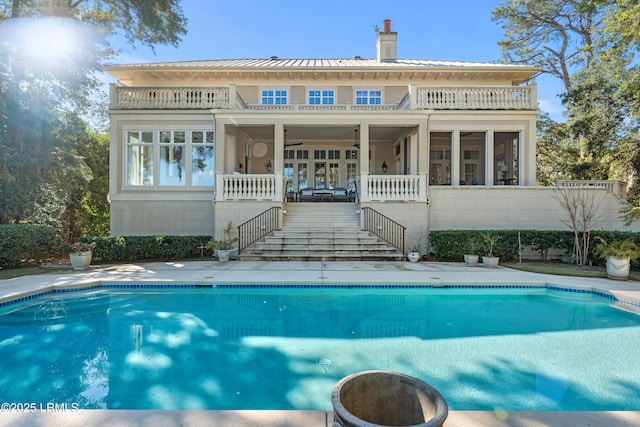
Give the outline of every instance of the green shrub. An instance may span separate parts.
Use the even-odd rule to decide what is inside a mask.
[[[167,260],[199,258],[201,254],[200,246],[205,246],[212,236],[120,236],[116,237],[97,237],[93,238],[83,237],[78,240],[96,242],[96,247],[93,252],[92,260],[101,262],[159,260]]]
[[[441,231],[431,231],[430,236],[431,245],[438,259],[445,261],[460,261],[465,253],[469,242],[475,240],[478,244],[476,250],[478,255],[486,255],[490,249],[490,242],[483,238],[484,234],[488,233],[495,238],[496,242],[492,252],[506,262],[518,259],[518,230],[443,230]],[[561,249],[572,248],[573,238],[571,232],[559,231],[520,230],[520,242],[522,246],[530,246],[539,251],[545,260],[549,249],[557,248]]]
[[[469,241],[475,239],[479,244],[476,249],[477,255],[486,255],[489,250],[489,243],[482,237],[483,233],[489,233],[497,238],[493,249],[494,255],[498,256],[505,261],[513,261],[518,259],[518,230],[442,230],[440,231],[432,231],[429,235],[432,249],[440,261],[461,261],[467,250]],[[520,242],[522,246],[529,246],[540,252],[544,261],[550,249],[559,249],[572,253],[574,242],[573,233],[569,231],[547,230],[520,230]],[[640,233],[632,232],[608,231],[592,231],[591,236],[591,241],[589,253],[589,258],[593,264],[604,264],[604,261],[595,255],[596,235],[607,241],[613,241],[631,239],[640,247]],[[640,271],[640,259],[631,262],[631,269]]]
[[[2,224],[0,227],[0,266],[16,267],[25,263],[26,261],[60,249],[62,242],[57,230],[51,227],[43,225],[21,224]]]

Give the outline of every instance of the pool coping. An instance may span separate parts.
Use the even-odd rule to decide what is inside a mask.
[[[7,295],[0,295],[0,309],[18,303],[56,293],[80,292],[85,290],[106,289],[193,289],[283,289],[310,288],[316,289],[331,288],[340,288],[427,289],[458,289],[497,290],[524,289],[552,291],[590,295],[613,301],[618,304],[618,309],[623,307],[630,311],[640,315],[640,297],[618,295],[614,292],[597,287],[573,285],[564,285],[546,282],[522,282],[486,283],[442,282],[435,284],[422,284],[397,282],[393,283],[380,283],[374,284],[361,282],[337,283],[327,283],[299,282],[280,283],[258,282],[225,282],[203,281],[175,283],[144,281],[133,283],[129,281],[98,280],[91,282],[54,284],[42,289],[34,289]]]
[[[100,283],[117,283],[130,286],[133,282],[156,283],[170,286],[180,282],[198,283],[204,286],[211,283],[237,285],[241,283],[260,283],[266,285],[283,282],[316,285],[333,281],[346,283],[352,287],[393,282],[413,286],[417,283],[425,283],[439,288],[452,283],[471,286],[479,282],[508,287],[526,283],[542,287],[555,286],[580,291],[601,292],[608,298],[631,301],[633,306],[640,305],[640,284],[588,278],[575,278],[522,272],[505,268],[464,267],[461,263],[420,263],[412,264],[400,262],[371,263],[351,262],[231,262],[226,265],[208,260],[187,262],[150,263],[92,267],[89,271],[78,272],[68,271],[0,281],[0,302],[58,289],[74,290]],[[110,410],[48,411],[33,413],[18,413],[4,412],[0,418],[0,426],[30,426],[36,424],[66,427],[97,425],[139,426],[143,425],[171,426],[175,425],[192,426],[208,425],[241,427],[245,426],[264,427],[284,426],[331,427],[332,411],[132,411]],[[594,427],[621,427],[640,425],[640,411],[554,412],[522,412],[504,413],[489,411],[450,411],[445,427],[488,426],[519,426],[526,427],[588,425]]]

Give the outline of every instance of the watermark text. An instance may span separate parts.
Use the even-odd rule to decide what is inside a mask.
[[[57,403],[49,402],[45,403],[39,402],[40,403],[30,402],[4,402],[0,404],[0,412],[75,412],[79,410],[79,403]]]

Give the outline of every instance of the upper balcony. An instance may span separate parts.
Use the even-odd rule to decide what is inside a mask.
[[[317,111],[350,111],[433,110],[537,110],[536,86],[511,87],[507,86],[485,87],[432,87],[411,85],[405,97],[396,104],[370,105],[358,105],[350,103],[327,105],[314,105],[295,103],[276,105],[248,104],[238,95],[235,85],[211,87],[133,87],[112,85],[110,110],[182,110],[227,109],[271,111],[294,111],[298,110]]]

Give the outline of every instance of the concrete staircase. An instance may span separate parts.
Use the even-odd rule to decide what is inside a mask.
[[[282,231],[277,231],[248,247],[240,255],[240,260],[280,260],[284,261],[335,260],[401,260],[405,258],[400,251],[368,232],[360,230],[360,219],[356,204],[352,203],[301,202],[286,204]]]

